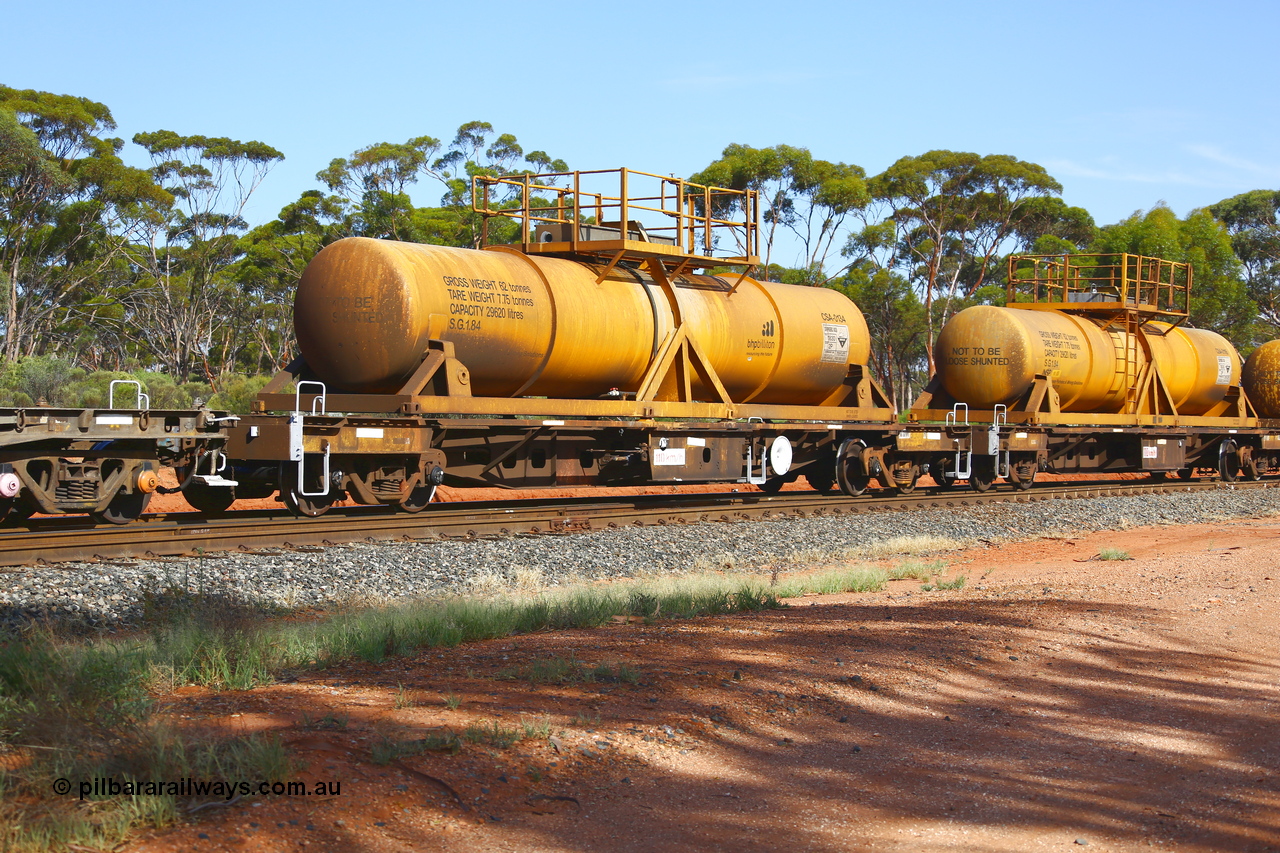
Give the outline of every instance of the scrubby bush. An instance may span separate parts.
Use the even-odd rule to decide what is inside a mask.
[[[248,376],[233,374],[223,378],[217,392],[208,401],[209,408],[240,413],[249,413],[254,398],[273,377],[264,375]]]
[[[55,356],[29,356],[0,364],[0,407],[28,407],[42,404],[60,408],[107,408],[111,400],[110,388],[112,380],[139,381],[152,409],[191,409],[197,400],[208,401],[213,394],[212,386],[198,381],[177,382],[164,373],[139,369],[134,371],[87,371]],[[117,386],[114,402],[117,408],[134,408],[139,404],[135,387]],[[231,387],[238,388],[246,382],[245,377],[231,377]],[[269,377],[252,377],[250,381],[261,379],[258,389],[268,381]],[[249,401],[256,392],[256,388],[247,394]]]
[[[0,404],[8,406],[28,406],[38,404],[42,401],[52,406],[73,406],[74,387],[85,375],[85,371],[71,363],[51,356],[29,356],[4,363],[0,368]]]

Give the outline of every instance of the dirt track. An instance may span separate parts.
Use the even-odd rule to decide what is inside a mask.
[[[184,722],[236,730],[278,729],[302,766],[298,779],[342,781],[340,797],[267,799],[200,811],[201,820],[135,843],[129,850],[927,850],[1280,850],[1280,668],[1275,657],[1280,644],[1280,521],[1268,519],[1045,540],[947,555],[948,573],[969,576],[964,590],[923,592],[919,581],[895,581],[886,592],[802,599],[789,609],[758,614],[525,636],[369,666],[344,666],[247,693],[214,695],[192,688],[173,698],[173,712]],[[510,748],[468,743],[458,755],[427,752],[384,767],[368,760],[381,738],[412,739],[481,721],[507,728],[549,718],[554,739],[527,739]],[[638,681],[541,684],[496,676],[504,670],[571,656],[579,661],[623,663],[639,672]],[[1088,559],[1107,546],[1130,550],[1131,562],[1101,562]],[[428,775],[456,789],[464,809]]]

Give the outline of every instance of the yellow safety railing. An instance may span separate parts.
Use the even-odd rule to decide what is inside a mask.
[[[1008,259],[1007,302],[1011,307],[1052,307],[1057,310],[1074,310],[1082,312],[1134,312],[1145,316],[1187,317],[1193,276],[1191,264],[1125,253],[1102,254],[1014,255]]]
[[[620,245],[635,251],[682,258],[697,265],[759,263],[758,196],[754,190],[738,190],[706,186],[681,179],[622,168],[520,175],[500,177],[475,176],[472,185],[472,208],[483,217],[481,245],[490,244],[489,219],[499,217],[519,222],[517,245],[525,252],[615,253]]]

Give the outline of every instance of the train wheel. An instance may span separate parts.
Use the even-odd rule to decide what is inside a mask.
[[[280,482],[280,495],[287,509],[295,516],[318,517],[326,512],[343,497],[343,493],[331,487],[327,495],[303,495],[297,480],[296,465],[286,465],[282,467]],[[319,482],[311,484],[311,491],[318,490]]]
[[[868,488],[871,480],[870,476],[864,473],[858,473],[837,477],[841,492],[849,496],[854,497],[864,494]]]
[[[433,485],[424,485],[416,488],[404,499],[398,505],[404,512],[415,513],[423,511],[433,499],[437,487]]]
[[[971,461],[972,469],[970,479],[970,485],[975,491],[986,492],[992,488],[996,478],[994,457],[976,457]]]
[[[870,484],[871,476],[865,471],[863,463],[860,457],[846,454],[842,451],[838,458],[836,468],[836,480],[840,490],[844,494],[853,497],[859,496],[865,493]]]
[[[790,480],[784,477],[770,477],[763,484],[759,484],[758,487],[761,491],[767,494],[775,494],[781,491],[782,487]]]
[[[1186,467],[1170,473],[1178,479],[1188,481],[1192,479],[1194,475],[1194,468],[1190,467]]]
[[[809,473],[805,475],[807,481],[811,488],[823,494],[828,494],[832,492],[836,483],[836,478],[834,472],[825,472],[823,473]]]
[[[1234,441],[1228,440],[1223,442],[1220,452],[1218,470],[1222,480],[1229,483],[1236,482],[1241,471],[1241,463],[1240,454]]]
[[[92,515],[97,521],[112,524],[123,525],[135,520],[144,512],[150,501],[152,494],[135,490],[133,493],[118,492],[105,509]]]
[[[183,498],[196,510],[206,514],[216,514],[224,512],[236,501],[235,488],[227,487],[215,487],[209,486],[204,483],[193,480],[182,491]]]
[[[946,476],[947,466],[953,462],[954,457],[942,456],[935,459],[932,463],[929,471],[938,487],[944,490],[950,490],[955,486],[956,478]]]

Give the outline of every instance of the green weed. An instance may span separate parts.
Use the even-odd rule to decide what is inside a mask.
[[[521,730],[505,728],[496,721],[482,722],[477,722],[469,724],[462,734],[462,739],[470,743],[481,744],[487,744],[500,749],[506,749],[518,743],[524,736]]]
[[[945,565],[942,561],[935,561],[928,563],[924,563],[917,561],[907,561],[891,568],[888,572],[889,580],[913,579],[927,581],[941,572]]]
[[[346,715],[338,716],[332,713],[328,713],[318,720],[312,720],[308,713],[304,713],[303,718],[299,723],[300,727],[315,730],[346,730],[348,723],[348,718]]]
[[[522,719],[520,723],[523,737],[527,739],[545,740],[549,738],[551,734],[551,727],[549,718],[543,717],[532,720]]]

